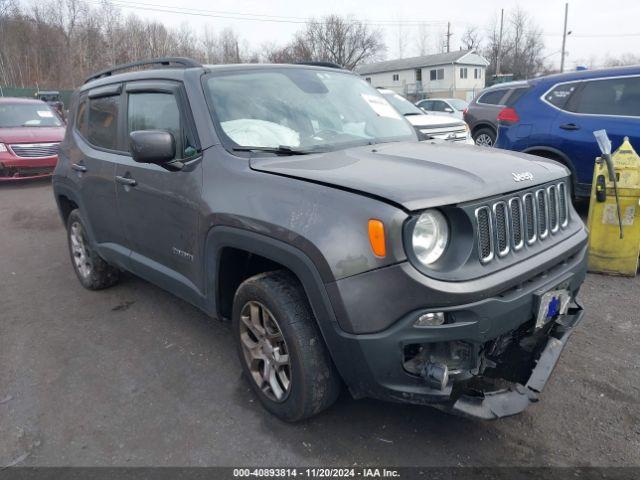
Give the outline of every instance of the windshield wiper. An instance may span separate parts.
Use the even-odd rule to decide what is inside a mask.
[[[319,150],[302,150],[293,148],[293,147],[282,145],[277,147],[244,146],[239,146],[232,149],[234,151],[244,151],[246,152],[259,151],[277,154],[280,155],[304,155],[308,154],[317,153]]]

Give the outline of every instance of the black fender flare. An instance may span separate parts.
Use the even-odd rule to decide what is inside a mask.
[[[243,250],[253,254],[259,255],[282,265],[295,274],[302,284],[321,329],[332,324],[337,324],[337,319],[321,276],[313,261],[300,249],[285,242],[257,232],[240,228],[222,225],[212,227],[208,232],[205,241],[205,281],[207,286],[208,310],[218,317],[218,280],[220,259],[223,249],[228,247]]]
[[[263,234],[240,228],[221,225],[213,227],[208,231],[205,242],[205,279],[207,287],[207,311],[218,317],[218,284],[217,280],[222,250],[227,247],[239,249],[267,258],[284,266],[297,276],[305,291],[316,320],[333,361],[343,378],[350,376],[349,368],[350,356],[348,349],[342,348],[344,332],[339,327],[334,309],[325,285],[316,266],[307,254],[298,248],[285,242]]]

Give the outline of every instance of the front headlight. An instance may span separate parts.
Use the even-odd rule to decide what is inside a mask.
[[[424,266],[429,266],[438,260],[443,254],[448,244],[449,228],[446,219],[443,214],[436,210],[426,210],[418,219],[415,224],[412,235],[412,245],[415,256]]]
[[[7,152],[8,150],[6,146],[2,143],[0,143],[0,153]]]
[[[471,138],[471,132],[469,127],[467,123],[465,121],[464,123],[466,134],[466,138],[469,139]]]

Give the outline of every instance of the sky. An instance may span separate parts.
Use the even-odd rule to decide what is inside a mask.
[[[519,6],[528,12],[544,33],[545,55],[553,66],[560,66],[565,1],[556,0],[520,1],[498,0],[459,0],[455,1],[413,0],[394,1],[386,0],[218,0],[214,2],[205,0],[128,0],[111,0],[122,8],[125,13],[131,12],[148,19],[155,19],[173,27],[185,21],[198,31],[208,25],[216,31],[230,26],[255,49],[265,43],[281,45],[286,43],[296,31],[302,28],[305,19],[333,13],[353,16],[383,31],[388,49],[386,55],[387,59],[398,58],[398,34],[404,39],[403,57],[417,55],[418,22],[425,22],[430,48],[435,50],[436,42],[446,32],[447,22],[451,22],[451,49],[459,49],[460,39],[467,25],[475,25],[483,29],[499,16],[501,8],[505,10],[505,19],[511,10]],[[566,67],[570,69],[578,65],[589,64],[600,65],[607,55],[618,56],[624,53],[640,54],[640,0],[570,0],[569,5],[568,30]],[[174,8],[191,9],[189,14],[168,12]]]

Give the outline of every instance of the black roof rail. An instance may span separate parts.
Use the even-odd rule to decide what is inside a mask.
[[[189,68],[196,67],[202,67],[201,64],[192,59],[184,57],[162,57],[164,58],[148,59],[114,66],[100,71],[87,77],[84,82],[85,84],[90,81],[105,77],[111,76],[115,72],[126,70],[137,67],[144,66],[175,67]]]
[[[335,63],[326,61],[300,61],[302,62],[298,62],[295,64],[302,65],[317,66],[338,69],[343,69],[343,67]]]

